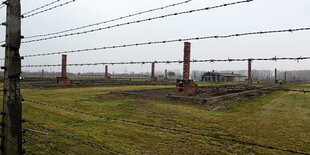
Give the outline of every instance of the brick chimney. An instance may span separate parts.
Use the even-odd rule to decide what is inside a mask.
[[[252,74],[252,61],[250,58],[248,61],[248,82],[247,86],[250,87],[252,87],[252,81],[253,83]]]
[[[167,68],[165,71],[164,80],[169,80],[168,75],[168,73]]]
[[[183,71],[183,79],[181,80],[177,80],[176,85],[176,93],[185,95],[192,94],[197,94],[198,90],[197,86],[194,81],[189,79],[190,73],[190,60],[191,48],[191,44],[192,43],[186,42],[184,44],[184,54]]]
[[[152,63],[151,70],[151,77],[152,79],[155,78],[155,63]]]
[[[108,75],[108,66],[106,64],[105,69],[105,77],[109,76]]]
[[[67,55],[62,55],[62,59],[61,72],[61,77],[56,77],[56,84],[61,85],[65,85],[74,84],[75,82],[71,80],[68,79],[67,74]]]
[[[105,65],[105,71],[104,80],[111,80],[111,78],[108,74],[108,65]]]
[[[67,55],[62,55],[62,73],[61,71],[62,78],[66,79],[67,77]]]
[[[157,82],[157,78],[155,76],[155,63],[152,63],[151,70],[151,75],[150,82],[152,83],[156,83]]]
[[[275,84],[278,84],[278,79],[277,74],[278,76],[277,69],[275,69],[275,70]]]
[[[191,47],[191,43],[187,42],[185,42],[184,45],[184,57],[183,72],[183,80],[189,80],[190,72],[190,61]]]

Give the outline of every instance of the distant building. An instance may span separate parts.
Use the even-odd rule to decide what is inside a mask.
[[[240,74],[228,73],[211,72],[207,72],[202,75],[202,81],[207,82],[244,82],[247,77]]]

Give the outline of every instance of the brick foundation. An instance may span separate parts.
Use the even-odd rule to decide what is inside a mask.
[[[179,94],[197,94],[198,90],[197,87],[198,87],[193,80],[177,80],[176,87],[176,92]]]
[[[75,84],[75,82],[71,80],[70,80],[67,78],[60,77],[56,77],[56,84],[61,85],[66,85]]]

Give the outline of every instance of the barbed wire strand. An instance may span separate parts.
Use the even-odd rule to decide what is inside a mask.
[[[172,4],[165,6],[140,12],[124,16],[109,20],[92,24],[87,25],[70,29],[65,30],[57,32],[48,33],[48,34],[35,35],[23,38],[25,39],[29,39],[33,38],[49,36],[54,35],[60,34],[73,31],[82,29],[94,26],[97,26],[108,23],[113,22],[124,19],[140,15],[147,13],[153,12],[158,10],[162,10],[168,8],[180,5],[188,3],[194,0],[188,0],[181,2]]]
[[[98,32],[96,31],[100,31],[117,27],[133,24],[137,24],[140,23],[154,20],[159,19],[166,18],[168,17],[181,15],[185,14],[189,14],[197,12],[220,8],[230,6],[253,1],[254,0],[244,0],[242,1],[234,2],[220,5],[198,9],[191,10],[182,12],[173,13],[159,16],[148,18],[145,19],[132,21],[114,25],[100,28],[94,29],[78,32],[71,33],[58,35],[49,37],[31,40],[26,41],[22,41],[22,43],[30,43],[34,42],[50,40],[53,39],[66,37],[71,36],[84,34]]]
[[[282,30],[260,31],[243,33],[240,33],[225,35],[207,36],[203,37],[185,38],[169,40],[153,41],[128,44],[109,46],[99,47],[95,48],[91,48],[72,50],[55,52],[45,53],[35,54],[25,55],[22,57],[34,57],[45,56],[56,55],[73,53],[90,52],[101,50],[113,49],[120,48],[132,47],[137,46],[141,46],[159,44],[164,44],[178,42],[182,42],[199,40],[214,39],[224,39],[228,38],[245,36],[256,35],[266,34],[279,33],[284,33],[288,32],[290,33],[300,31],[309,31],[310,27],[305,27],[307,28],[288,29]],[[0,60],[4,60],[4,58],[1,58]]]
[[[59,7],[61,7],[71,3],[75,2],[75,0],[73,0],[63,3],[60,4],[44,10],[42,10],[38,12],[33,13],[28,15],[23,16],[23,14],[21,18],[23,19],[31,17],[45,12],[50,11]]]
[[[250,61],[248,60],[255,61],[273,61],[290,60],[299,62],[302,60],[309,60],[310,58],[310,57],[295,57],[297,58],[291,57],[286,57],[288,58],[280,57],[274,57],[272,58],[258,58],[238,59],[230,59],[232,58],[224,59],[217,59],[197,60],[190,60],[191,63],[201,63],[208,62],[212,63],[219,62],[235,62]],[[172,61],[143,61],[137,62],[139,61],[133,62],[135,61],[123,62],[112,62],[104,63],[106,62],[94,63],[89,63],[71,64],[67,64],[65,65],[69,67],[76,66],[89,66],[108,65],[132,65],[143,64],[141,65],[148,64],[153,64],[151,63],[160,64],[180,64],[184,62],[183,60],[174,60]],[[63,66],[60,64],[51,64],[49,65],[25,65],[21,67],[26,68],[46,67],[56,67]]]
[[[55,1],[54,1],[50,3],[44,5],[34,9],[22,14],[22,16],[24,16],[31,13],[36,11],[39,10],[43,9],[44,8],[59,2],[62,0],[57,0]]]
[[[116,121],[126,123],[139,125],[147,127],[156,128],[163,129],[161,130],[166,130],[174,132],[189,134],[197,136],[200,136],[212,138],[222,140],[229,141],[245,145],[255,146],[264,148],[269,149],[287,152],[299,154],[302,154],[309,155],[309,153],[306,153],[288,149],[284,149],[271,146],[268,146],[260,144],[249,142],[247,142],[235,139],[225,138],[227,137],[222,137],[218,135],[206,134],[193,132],[191,131],[187,131],[179,129],[166,127],[161,126],[157,125],[149,124],[135,121],[122,119],[115,118],[107,116],[104,116],[76,110],[60,106],[56,105],[49,104],[31,100],[25,99],[23,100],[26,101],[26,102],[34,104],[46,106],[59,109],[68,111],[82,114],[100,118],[102,119]]]

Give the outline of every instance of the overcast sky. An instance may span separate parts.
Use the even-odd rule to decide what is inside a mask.
[[[253,2],[236,5],[202,12],[170,17],[132,25],[118,27],[89,34],[63,38],[21,45],[21,55],[52,52],[58,51],[126,44],[140,42],[217,35],[221,35],[257,31],[310,27],[310,0],[254,0]],[[27,36],[48,33],[107,20],[126,15],[182,1],[182,0],[77,0],[75,2],[60,8],[22,20],[22,35]],[[310,56],[309,47],[310,31],[302,32],[249,36],[226,39],[192,41],[192,59],[213,59],[240,58],[289,57]],[[114,62],[129,61],[179,60],[183,60],[183,42],[166,44],[124,48],[83,53],[68,54],[68,63]],[[92,28],[98,28],[134,20],[147,18],[177,12],[217,5],[239,0],[194,0],[190,3],[154,12],[99,26]],[[253,69],[259,70],[263,69],[272,70],[276,67],[280,70],[301,70],[310,69],[310,60],[306,60],[299,63],[293,61],[275,62],[253,62]],[[192,70],[247,70],[247,62],[233,62],[231,63],[202,63],[192,64]],[[23,65],[30,64],[60,64],[62,55],[55,55],[45,57],[27,58],[23,61]],[[118,65],[109,67],[111,72],[121,72],[128,71],[143,72],[150,71],[150,65]],[[22,12],[25,12],[55,0],[22,0]],[[99,72],[103,71],[104,66],[89,66],[85,67],[70,67],[69,72],[85,72],[90,71]],[[171,65],[160,64],[155,67],[158,71],[166,69],[171,70],[182,69],[182,65],[177,64]],[[0,16],[1,22],[5,20],[5,9],[0,9]],[[43,69],[50,71],[60,71],[60,67]],[[0,30],[1,41],[4,39],[4,26]],[[4,52],[0,52],[0,56],[4,57]],[[42,68],[34,68],[33,72]],[[22,70],[31,70],[27,68]]]

